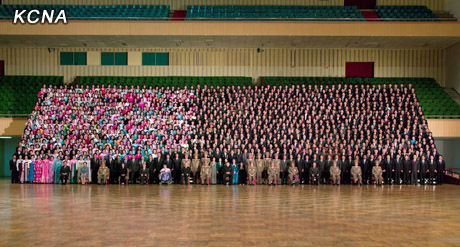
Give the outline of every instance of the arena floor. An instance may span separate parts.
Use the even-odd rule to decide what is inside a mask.
[[[452,185],[433,186],[365,186],[361,187],[351,186],[334,187],[330,186],[281,186],[277,187],[259,186],[192,186],[188,187],[175,185],[129,186],[63,185],[12,185],[4,178],[0,183],[0,246],[229,246],[233,247],[240,246],[460,246],[460,187]]]

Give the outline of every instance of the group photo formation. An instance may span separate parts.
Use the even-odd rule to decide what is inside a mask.
[[[273,185],[290,184],[379,184],[442,184],[446,164],[439,153],[411,84],[407,86],[395,85],[329,85],[242,86],[166,87],[139,86],[124,87],[44,86],[39,93],[39,98],[28,121],[21,141],[10,163],[12,183],[147,184],[160,183],[191,184],[267,184]]]
[[[0,0],[0,223],[0,246],[91,246],[283,247],[333,246],[338,247],[370,246],[437,247],[460,246],[460,0]]]

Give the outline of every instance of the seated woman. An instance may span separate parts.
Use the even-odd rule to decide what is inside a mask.
[[[171,176],[171,170],[166,166],[168,165],[164,164],[162,169],[160,171],[159,178],[160,184],[171,184],[172,181]]]
[[[87,162],[84,162],[80,172],[80,178],[81,184],[87,184],[85,183],[89,182],[89,168],[87,166]]]
[[[125,162],[121,163],[121,167],[118,174],[119,174],[119,183],[122,184],[127,184],[128,176],[128,170],[125,166]]]

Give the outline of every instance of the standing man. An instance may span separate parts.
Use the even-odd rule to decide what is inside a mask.
[[[399,154],[398,155],[397,153],[396,158],[394,161],[394,180],[395,184],[400,185],[401,183],[401,174],[403,171],[403,164]]]
[[[411,175],[412,177],[411,170],[412,166],[411,165],[411,160],[409,159],[409,155],[407,155],[406,154],[405,159],[403,162],[403,184],[409,185],[410,183],[411,185]]]
[[[428,183],[432,185],[433,185],[436,179],[435,176],[437,169],[437,165],[433,155],[430,155],[428,163],[429,174],[429,178]]]
[[[17,158],[15,154],[12,157],[11,161],[10,159],[10,165],[11,179],[11,183],[19,183],[19,172],[16,165],[17,160],[15,159]]]
[[[201,160],[199,158],[197,153],[195,153],[194,158],[191,162],[192,166],[191,165],[191,170],[193,178],[193,182],[194,184],[198,184],[200,178],[199,173],[201,162]]]
[[[178,152],[176,152],[175,155],[175,157],[173,161],[173,169],[172,173],[175,185],[176,184],[180,184],[181,176],[181,168],[182,160],[180,157]]]
[[[418,165],[418,171],[420,175],[420,183],[421,185],[425,185],[426,181],[426,174],[428,170],[427,167],[428,166],[424,155],[422,155]]]
[[[416,156],[414,154],[413,158],[410,163],[411,167],[411,184],[413,185],[417,185],[418,183],[417,174],[420,170],[419,169],[419,163]]]
[[[441,155],[440,154],[438,159],[437,166],[437,179],[436,183],[439,185],[442,185],[443,183],[445,171],[446,164],[445,166],[445,161],[443,161],[443,156]]]
[[[98,183],[98,172],[100,164],[100,162],[98,158],[97,159],[97,154],[94,154],[92,158],[90,160],[91,178],[91,183],[95,184]]]

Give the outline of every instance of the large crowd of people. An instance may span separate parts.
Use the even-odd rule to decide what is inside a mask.
[[[38,96],[38,101],[26,125],[22,139],[10,163],[13,183],[76,183],[151,184],[155,183],[212,184],[396,184],[442,184],[446,164],[438,152],[412,87],[393,85],[346,85],[316,85],[271,86],[187,87],[183,88],[134,86],[129,87],[79,86],[43,87]]]

